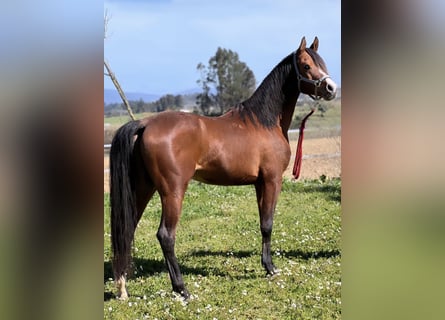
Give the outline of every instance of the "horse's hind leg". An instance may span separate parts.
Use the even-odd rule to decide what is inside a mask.
[[[136,178],[135,182],[134,197],[136,204],[135,230],[133,230],[133,234],[135,232],[137,225],[140,220],[145,209],[148,203],[151,199],[156,190],[148,176],[145,173],[142,168],[137,172],[142,172]],[[116,280],[116,284],[118,291],[118,297],[120,300],[124,300],[128,298],[128,293],[126,289],[126,278],[124,273]]]
[[[157,233],[157,237],[160,243],[167,266],[172,285],[174,291],[180,294],[185,298],[189,298],[189,293],[185,287],[175,253],[174,246],[175,248],[176,228],[180,217],[185,190],[175,190],[176,192],[161,193],[162,211],[162,216],[160,225]]]
[[[255,185],[257,198],[260,217],[260,225],[262,237],[262,259],[261,257],[262,264],[266,270],[267,274],[273,274],[277,272],[277,270],[272,261],[271,250],[271,236],[273,224],[274,213],[282,182],[280,179],[276,181],[262,181],[256,184]]]

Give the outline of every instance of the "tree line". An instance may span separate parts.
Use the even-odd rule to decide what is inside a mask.
[[[181,95],[176,95],[168,94],[163,96],[159,99],[153,102],[146,102],[142,99],[136,100],[129,100],[129,103],[134,113],[153,112],[159,112],[167,110],[181,110],[184,106],[184,97]],[[122,103],[111,103],[109,104],[105,104],[105,116],[112,116],[120,114],[123,109]]]
[[[202,91],[198,94],[193,96],[194,100],[195,98],[193,111],[207,116],[216,115],[221,115],[236,104],[250,97],[256,88],[256,82],[254,74],[245,62],[240,61],[238,53],[224,48],[218,47],[214,56],[210,57],[207,65],[200,62],[197,66],[197,70],[200,74],[200,79],[197,80],[197,84],[200,85]],[[159,112],[167,110],[180,110],[184,108],[184,100],[189,99],[189,96],[166,94],[156,101],[152,102],[146,102],[141,99],[136,101],[128,101],[134,113],[151,112]],[[105,104],[105,116],[112,116],[121,113],[122,107],[122,103]]]

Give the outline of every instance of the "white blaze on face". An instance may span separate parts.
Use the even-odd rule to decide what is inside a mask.
[[[337,91],[337,86],[335,82],[330,78],[328,78],[327,80],[326,78],[327,87],[329,88],[328,91],[329,91],[333,94],[335,95]]]
[[[329,77],[325,80],[326,82],[326,89],[331,95],[335,96],[337,91],[337,86],[335,82]],[[320,68],[319,71],[322,75],[322,77],[328,76],[329,75],[322,70]]]

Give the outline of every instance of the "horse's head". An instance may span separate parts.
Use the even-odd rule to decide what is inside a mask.
[[[316,36],[310,47],[306,49],[306,42],[305,37],[303,37],[299,47],[293,54],[293,63],[297,75],[299,91],[309,95],[315,99],[323,98],[326,100],[331,100],[335,98],[337,89],[337,86],[328,74],[326,66],[322,58],[317,53],[319,42]]]

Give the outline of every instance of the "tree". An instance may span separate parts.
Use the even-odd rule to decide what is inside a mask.
[[[208,70],[206,66],[201,63],[199,63],[197,67],[201,74],[201,79],[196,82],[201,85],[203,92],[197,95],[196,101],[199,108],[201,112],[205,115],[210,115],[210,111],[213,104],[214,105],[215,98],[213,94],[210,93],[211,88],[210,88],[209,84],[213,82],[213,81],[209,76],[210,71]]]
[[[179,110],[183,107],[183,103],[182,96],[180,95],[176,95],[168,94],[163,96],[158,100],[154,102],[155,107],[155,111],[158,112],[164,111],[168,109],[173,110]]]
[[[319,112],[320,110],[320,117],[324,117],[324,115],[328,108],[326,104],[321,102],[318,102],[318,106],[317,108]]]
[[[203,92],[197,96],[197,103],[203,113],[207,115],[212,114],[212,107],[217,108],[215,114],[222,114],[229,108],[251,96],[255,89],[256,83],[255,76],[245,63],[240,61],[237,53],[229,50],[218,47],[215,55],[210,58],[207,67],[200,62],[196,68],[201,72],[201,79],[196,82],[201,85]],[[215,94],[212,93],[212,86],[213,86]]]
[[[139,113],[144,112],[144,109],[145,103],[141,97],[135,104],[135,109],[134,107],[135,113]]]
[[[183,108],[184,106],[184,101],[182,95],[176,95],[174,98],[174,104],[175,108],[179,110]]]

